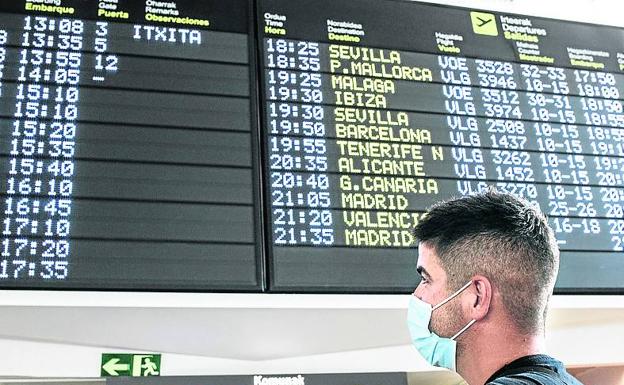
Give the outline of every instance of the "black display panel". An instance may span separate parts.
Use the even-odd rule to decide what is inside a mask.
[[[611,27],[405,1],[353,0],[258,0],[258,53],[261,66],[266,192],[270,214],[268,220],[271,291],[364,292],[410,292],[417,283],[415,269],[417,250],[410,232],[428,206],[442,199],[478,192],[490,186],[522,196],[542,208],[555,231],[561,251],[561,269],[555,292],[623,292],[624,278],[624,30]]]
[[[0,194],[3,201],[0,244],[0,288],[201,291],[345,292],[408,293],[416,286],[416,249],[410,231],[431,204],[450,197],[478,192],[490,186],[528,198],[548,214],[562,251],[560,276],[555,290],[560,293],[624,292],[624,245],[624,29],[405,1],[252,0],[219,1],[21,0],[0,4]]]
[[[250,25],[252,6],[248,0],[218,1],[177,0],[169,2],[117,0],[85,1],[71,0],[37,1],[3,1],[0,8],[0,192],[2,196],[2,233],[0,267],[0,288],[61,288],[117,290],[194,290],[259,291],[262,287],[262,260],[259,222],[257,148],[254,45]]]

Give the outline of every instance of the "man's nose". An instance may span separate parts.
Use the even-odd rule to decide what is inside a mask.
[[[419,284],[415,289],[413,293],[413,295],[417,298],[422,300],[422,295],[421,285]]]

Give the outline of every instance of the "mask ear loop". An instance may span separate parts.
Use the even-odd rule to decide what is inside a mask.
[[[461,293],[472,284],[472,280],[468,282],[462,287],[449,297],[438,304],[432,308],[432,311],[435,310],[448,302],[457,296]]]
[[[471,326],[476,322],[476,319],[473,319],[463,328],[453,336],[449,339],[454,340]]]
[[[434,307],[433,306],[432,311],[440,307],[448,302],[460,294],[467,288],[472,284],[472,280],[468,282],[453,294],[449,297],[438,304]],[[470,322],[454,335],[449,339],[454,340],[476,322],[476,318],[470,321]]]

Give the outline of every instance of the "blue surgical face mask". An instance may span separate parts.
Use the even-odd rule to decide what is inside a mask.
[[[432,312],[445,304],[457,296],[472,284],[472,280],[457,291],[434,307],[427,303],[413,296],[410,301],[408,313],[407,321],[413,344],[419,352],[431,365],[446,368],[456,372],[456,338],[476,322],[473,318],[467,325],[450,338],[441,337],[430,331],[429,328]]]

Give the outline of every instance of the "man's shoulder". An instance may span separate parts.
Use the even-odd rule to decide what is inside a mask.
[[[578,380],[567,373],[559,373],[555,372],[549,373],[544,373],[528,370],[527,372],[499,377],[487,383],[487,385],[582,385]]]
[[[561,362],[549,356],[543,355],[523,357],[507,365],[493,375],[488,381],[486,385],[582,385],[582,383],[568,373]]]

